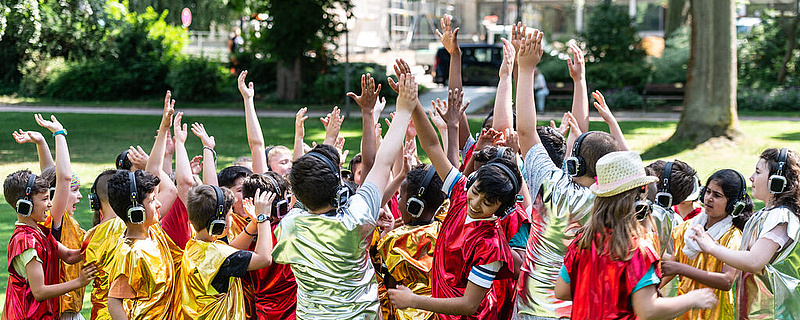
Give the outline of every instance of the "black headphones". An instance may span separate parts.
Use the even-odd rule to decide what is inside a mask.
[[[289,202],[284,198],[283,193],[279,186],[279,183],[271,176],[267,174],[263,174],[271,183],[277,194],[275,198],[272,203],[272,216],[279,218],[281,218],[288,213],[288,208]]]
[[[120,155],[116,163],[116,169],[127,169],[123,167],[123,166],[130,150],[126,149]],[[129,169],[131,168],[126,168]]]
[[[273,171],[270,165],[269,164],[269,154],[272,149],[276,147],[274,146],[270,146],[265,149],[265,151],[266,161],[268,170],[271,171]]]
[[[15,208],[17,213],[24,217],[28,217],[32,214],[34,205],[31,200],[31,195],[32,191],[37,175],[31,172],[26,184],[25,194],[17,200]]]
[[[407,211],[411,217],[415,218],[419,218],[422,214],[426,205],[426,201],[422,197],[436,172],[435,168],[431,165],[429,169],[428,169],[420,186],[416,193],[411,196],[407,201]]]
[[[340,173],[338,167],[329,159],[325,155],[314,151],[312,151],[307,153],[307,154],[320,160],[324,162],[334,174],[336,178],[337,182],[337,186],[334,191],[334,195],[330,203],[337,211],[346,207],[347,201],[350,196],[350,190],[346,186],[342,185]]]
[[[135,174],[133,171],[129,171],[130,193],[131,205],[127,209],[127,216],[130,223],[137,224],[144,224],[146,216],[145,208],[138,203],[137,198],[137,188],[135,178]]]
[[[745,178],[742,174],[735,170],[732,170],[740,177],[741,181],[741,186],[740,191],[737,198],[735,202],[729,200],[726,206],[726,211],[734,218],[738,217],[745,208],[746,206],[747,187]]]
[[[99,211],[101,208],[101,203],[97,194],[96,190],[99,178],[103,175],[102,172],[101,174],[97,176],[92,186],[88,195],[90,207],[92,211]]]
[[[646,195],[647,191],[646,185],[642,185],[644,186],[639,187],[639,190],[637,194],[636,199],[634,206],[634,210],[636,214],[636,219],[639,221],[643,221],[646,217],[652,213],[652,202],[648,200]]]
[[[219,236],[223,235],[227,227],[225,218],[224,205],[224,195],[221,189],[218,186],[212,185],[211,186],[214,190],[216,194],[216,201],[217,203],[215,215],[210,219],[207,228],[210,235],[215,236]]]
[[[658,192],[656,195],[656,203],[660,206],[665,208],[669,208],[673,203],[673,197],[669,191],[669,182],[673,165],[673,161],[668,161],[665,165],[662,175],[663,177],[659,186]]]
[[[788,152],[788,148],[781,148],[778,158],[778,165],[777,172],[769,177],[769,191],[773,194],[779,194],[783,192],[786,187],[788,183],[786,178],[783,174],[783,169],[787,161]]]
[[[502,170],[511,180],[514,189],[514,194],[518,194],[520,189],[520,185],[518,180],[510,168],[501,162],[496,161],[502,158],[505,152],[509,148],[505,147],[498,147],[495,156],[487,162],[484,166],[494,166]],[[501,217],[504,217],[516,209],[513,202],[512,204],[501,206],[497,211],[503,213]],[[465,191],[469,189],[474,184],[477,179],[477,171],[469,176],[465,185],[464,186]],[[521,201],[518,196],[515,202]]]
[[[589,131],[582,134],[578,137],[574,143],[572,151],[571,156],[565,160],[566,170],[569,175],[573,177],[578,177],[582,176],[586,174],[586,162],[584,158],[579,154],[580,147],[583,139],[594,131]]]

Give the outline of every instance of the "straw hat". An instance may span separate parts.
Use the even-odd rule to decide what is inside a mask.
[[[610,197],[634,188],[658,181],[658,177],[648,176],[646,174],[640,157],[636,152],[630,151],[620,151],[607,154],[599,159],[596,164],[597,179],[597,183],[590,186],[591,191],[599,197]]]

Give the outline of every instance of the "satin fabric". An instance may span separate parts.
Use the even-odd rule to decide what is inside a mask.
[[[58,244],[52,235],[50,229],[42,226],[33,227],[25,225],[16,225],[9,243],[7,254],[7,267],[9,274],[2,320],[23,319],[50,320],[59,319],[59,298],[53,298],[42,301],[36,301],[33,296],[29,282],[21,276],[12,266],[13,258],[28,249],[34,249],[41,260],[44,273],[44,285],[51,285],[59,283],[60,263],[57,252]]]
[[[377,247],[378,253],[387,267],[392,277],[396,280],[398,285],[403,285],[418,295],[430,297],[431,293],[430,280],[433,263],[433,256],[437,238],[441,225],[437,220],[427,225],[419,226],[405,225],[395,229],[390,232],[378,242]],[[381,297],[381,308],[384,315],[384,320],[393,319],[411,320],[416,319],[425,320],[433,318],[434,312],[410,308],[404,309],[396,309],[388,299]]]
[[[685,244],[684,239],[685,232],[692,226],[691,220],[682,223],[673,230],[673,237],[676,261],[704,271],[721,273],[725,264],[712,255],[707,253],[701,253],[694,259],[689,259],[682,251]],[[694,320],[693,319],[735,319],[734,290],[723,291],[714,289],[714,292],[717,297],[718,302],[714,308],[706,310],[694,309],[690,310],[678,319]],[[718,240],[719,244],[733,250],[739,250],[742,236],[741,231],[732,225]],[[683,276],[678,276],[678,296],[696,289],[707,288],[709,287],[690,278]]]
[[[673,241],[673,230],[679,223],[683,221],[679,215],[670,208],[665,208],[653,203],[651,207],[652,216],[656,235],[655,241],[653,243],[659,256],[663,256],[665,253],[675,256],[675,251]],[[666,297],[674,297],[678,295],[679,287],[677,276],[660,288],[660,292]]]
[[[83,247],[85,251],[85,263],[95,263],[98,268],[92,287],[90,298],[92,304],[91,315],[91,320],[110,320],[111,318],[107,308],[108,296],[108,292],[110,285],[108,278],[108,269],[111,264],[113,254],[119,241],[126,229],[125,223],[119,218],[115,217],[92,228],[85,233]]]
[[[63,218],[60,242],[69,249],[81,249],[83,238],[86,232],[80,228],[78,223],[71,214],[65,212]],[[84,288],[80,288],[62,295],[60,299],[60,308],[62,313],[67,312],[72,312],[79,313],[82,309],[84,293]],[[83,263],[69,264],[62,261],[62,270],[60,278],[60,282],[65,282],[79,278]]]
[[[211,284],[227,257],[239,251],[221,241],[211,242],[200,241],[195,239],[190,239],[186,244],[186,248],[182,258],[180,276],[178,282],[180,293],[180,300],[178,304],[180,311],[176,313],[176,319],[197,319],[201,320],[220,319],[245,320],[246,316],[242,288],[242,282],[240,278],[230,277],[227,293],[219,293]]]
[[[440,320],[461,319],[510,319],[513,308],[514,285],[513,278],[513,261],[510,247],[498,220],[482,220],[465,223],[467,215],[467,197],[463,187],[467,179],[463,176],[452,189],[450,207],[439,233],[434,252],[433,271],[431,279],[432,298],[454,298],[463,296],[467,286],[469,273],[474,266],[500,261],[504,263],[475,314],[467,316],[449,315],[438,314]]]
[[[112,285],[120,277],[124,275],[128,277],[128,283],[134,291],[135,299],[124,299],[123,305],[129,319],[148,319],[169,320],[174,319],[177,308],[176,304],[181,301],[180,292],[176,287],[183,251],[162,231],[161,225],[157,224],[149,228],[149,239],[140,240],[121,238],[112,258],[112,264],[108,267],[109,281]]]
[[[608,252],[609,234],[603,246],[607,249],[598,248],[594,242],[590,248],[580,249],[578,245],[580,238],[575,238],[569,247],[564,261],[564,265],[570,278],[570,286],[573,299],[571,319],[638,319],[633,310],[631,300],[633,289],[655,262],[657,276],[661,277],[661,272],[658,264],[659,256],[649,239],[631,239],[632,256],[627,260],[615,260]]]
[[[247,314],[255,314],[255,319],[282,319],[296,319],[295,315],[297,300],[297,286],[295,278],[290,266],[285,264],[280,264],[273,261],[272,265],[262,269],[249,271],[242,281],[246,290],[251,290],[253,295],[252,306],[253,310]],[[271,225],[273,231],[270,235],[274,245],[277,241],[274,232],[278,224]],[[255,241],[250,246],[251,251],[255,250]]]
[[[754,243],[779,224],[786,223],[788,236],[793,240],[782,251],[778,251],[773,259],[759,272],[754,274],[742,271],[740,278],[736,285],[738,295],[737,300],[737,312],[739,319],[800,319],[800,244],[800,222],[795,214],[786,208],[780,207],[769,210],[763,209],[752,216],[745,225],[743,232],[741,248],[749,250]]]
[[[246,217],[240,215],[235,213],[228,214],[228,223],[227,238],[229,243],[245,230],[246,227],[249,222]],[[242,282],[243,287],[243,291],[246,314],[248,319],[256,319],[255,292],[253,283],[246,280]],[[255,242],[250,245],[254,246]]]

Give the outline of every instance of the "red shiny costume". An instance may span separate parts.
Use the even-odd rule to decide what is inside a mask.
[[[463,296],[467,286],[469,273],[474,266],[487,264],[500,260],[506,264],[501,268],[476,313],[470,316],[438,315],[440,320],[461,319],[479,319],[483,320],[510,319],[513,309],[513,264],[510,247],[498,220],[486,221],[476,221],[465,224],[467,213],[467,197],[463,187],[467,179],[463,177],[453,187],[450,199],[451,203],[450,208],[440,230],[434,253],[433,268],[431,282],[433,298],[454,298]]]
[[[274,263],[268,267],[259,270],[249,271],[243,281],[246,287],[249,286],[253,288],[255,306],[247,306],[255,309],[255,319],[263,320],[264,319],[296,319],[295,315],[297,287],[294,275],[289,265]],[[273,244],[278,242],[274,234],[274,229],[279,225],[276,223],[272,226],[273,232],[271,233]],[[255,250],[255,241],[250,246],[251,251]]]
[[[579,249],[578,244],[581,236],[577,236],[569,246],[564,261],[564,265],[570,278],[570,285],[573,298],[571,319],[638,319],[634,312],[631,301],[632,291],[653,264],[659,262],[659,257],[652,243],[648,240],[633,240],[631,244],[633,248],[632,257],[626,261],[613,260],[609,254],[604,254],[594,245],[589,249]],[[661,274],[660,267],[656,264],[655,274],[660,278]]]
[[[40,226],[36,228],[25,225],[16,225],[11,237],[8,248],[7,256],[9,276],[4,308],[3,319],[31,319],[42,320],[59,319],[59,297],[49,299],[42,301],[36,301],[33,296],[29,282],[17,273],[12,266],[13,258],[29,249],[35,249],[38,256],[41,260],[44,273],[44,285],[51,285],[59,283],[60,263],[57,252],[58,244],[48,228]]]

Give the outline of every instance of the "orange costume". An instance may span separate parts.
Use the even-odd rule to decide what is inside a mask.
[[[99,224],[86,232],[84,237],[85,257],[85,263],[95,263],[98,268],[98,272],[96,273],[90,298],[92,303],[91,316],[91,320],[110,320],[111,318],[107,308],[108,296],[108,292],[110,284],[108,280],[108,268],[111,264],[113,254],[119,241],[126,229],[125,223],[119,218],[115,218]]]
[[[62,221],[60,242],[69,249],[80,249],[82,244],[83,239],[86,232],[80,228],[78,223],[71,214],[65,212]],[[61,313],[68,312],[80,313],[83,303],[83,299],[85,291],[84,288],[80,288],[62,295],[60,299],[60,307]],[[83,263],[69,264],[62,261],[62,271],[59,279],[63,283],[74,279],[79,278]]]
[[[185,252],[183,256],[179,280],[179,289],[181,293],[181,299],[179,305],[180,311],[176,313],[176,319],[223,319],[242,320],[246,319],[245,306],[242,289],[242,282],[240,278],[230,277],[227,292],[220,293],[212,286],[212,282],[228,256],[237,252],[239,250],[220,241],[212,242],[199,241],[191,238],[187,243]]]

